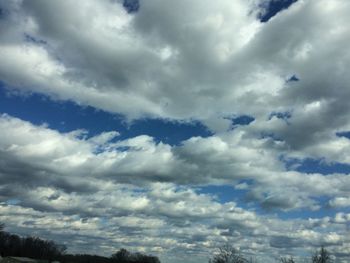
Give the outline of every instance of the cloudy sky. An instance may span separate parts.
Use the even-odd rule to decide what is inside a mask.
[[[67,244],[71,253],[94,253],[108,256],[121,247],[156,255],[164,262],[206,262],[213,251],[222,244],[231,243],[246,255],[272,262],[282,254],[308,258],[319,246],[325,245],[341,263],[350,256],[350,77],[349,71],[350,62],[350,0],[161,0],[71,0],[55,1],[33,0],[0,0],[0,222],[4,222],[8,231],[22,235],[35,235]]]

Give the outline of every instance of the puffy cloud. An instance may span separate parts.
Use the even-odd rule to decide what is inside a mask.
[[[268,210],[317,209],[322,205],[314,197],[330,196],[339,201],[348,191],[348,176],[339,174],[325,176],[317,174],[304,174],[285,170],[274,150],[266,148],[266,139],[253,140],[250,136],[245,137],[243,128],[238,128],[230,132],[205,138],[193,137],[177,147],[155,142],[147,135],[118,141],[118,132],[108,132],[89,138],[85,136],[83,131],[60,133],[45,126],[38,126],[3,114],[0,119],[0,127],[3,132],[0,142],[1,158],[0,173],[1,187],[0,191],[1,211],[0,221],[6,222],[10,230],[23,234],[29,228],[39,235],[64,242],[71,235],[76,236],[69,245],[72,251],[91,251],[90,245],[99,240],[96,252],[112,253],[115,247],[127,247],[160,254],[167,259],[185,251],[206,257],[216,247],[226,242],[233,242],[248,254],[255,252],[258,257],[268,254],[273,258],[293,244],[304,244],[311,250],[324,243],[340,251],[339,247],[350,241],[345,238],[347,215],[338,213],[335,218],[309,221],[300,218],[298,222],[260,215],[253,211],[242,208],[240,199],[224,203],[219,202],[214,195],[200,193],[189,185],[239,182],[243,179],[247,181],[245,189],[250,200]],[[262,169],[262,162],[269,164]],[[299,250],[301,245],[292,245]],[[324,228],[330,229],[325,235]],[[51,232],[46,232],[49,224]],[[336,201],[329,201],[334,206]]]
[[[254,139],[242,127],[220,135],[214,135],[207,138],[197,137],[184,141],[178,146],[172,146],[162,143],[156,143],[153,138],[145,135],[122,140],[118,140],[118,132],[105,132],[88,139],[81,130],[63,134],[43,126],[38,126],[3,114],[0,120],[0,126],[3,135],[0,140],[1,164],[1,179],[4,185],[11,184],[15,196],[21,187],[45,187],[52,186],[66,192],[87,192],[95,193],[104,187],[105,182],[112,184],[117,183],[136,185],[142,187],[158,182],[166,182],[184,185],[228,184],[241,186],[241,180],[250,181],[246,188],[248,198],[253,201],[258,201],[265,209],[285,209],[306,208],[319,209],[321,204],[314,198],[326,196],[332,198],[340,198],[348,193],[349,177],[343,174],[334,174],[326,176],[319,174],[307,174],[291,171],[286,171],[284,161],[279,158],[279,146],[271,147],[269,139],[264,138]],[[15,184],[12,178],[16,178]]]
[[[349,175],[337,173],[326,175],[287,171],[285,160],[310,158],[323,160],[326,164],[349,163],[349,139],[336,135],[349,130],[349,76],[347,72],[350,56],[348,49],[350,3],[342,0],[299,1],[264,24],[258,20],[262,1],[171,1],[149,0],[141,2],[137,13],[128,13],[119,1],[23,1],[1,2],[0,78],[10,92],[41,93],[55,100],[67,100],[126,116],[128,120],[143,117],[153,117],[171,120],[200,120],[216,134],[207,138],[193,137],[173,147],[146,135],[120,140],[118,131],[107,131],[90,139],[84,131],[62,133],[5,115],[0,116],[0,210],[0,219],[8,224],[11,229],[23,234],[28,227],[45,236],[54,235],[60,241],[73,234],[74,251],[90,250],[88,245],[99,239],[98,251],[112,252],[114,246],[130,246],[149,251],[159,251],[166,258],[184,250],[205,257],[204,248],[211,250],[221,242],[233,241],[246,251],[255,251],[259,256],[266,252],[273,257],[287,246],[302,249],[296,243],[311,250],[320,243],[329,244],[338,257],[349,255],[348,215],[342,212],[331,218],[293,221],[258,215],[254,210],[258,205],[270,212],[302,209],[315,211],[324,206],[341,209],[349,206]],[[245,191],[249,209],[242,209],[238,200],[222,204],[207,194],[200,194],[192,188],[209,184],[228,184]],[[252,116],[255,120],[246,126],[233,125],[231,120],[241,114]],[[47,233],[47,224],[52,228],[52,234]],[[15,199],[18,205],[10,205]]]
[[[44,1],[16,1],[4,6],[5,35],[1,43],[0,55],[3,62],[0,69],[0,77],[7,85],[23,91],[44,93],[55,99],[70,100],[112,112],[121,113],[132,119],[144,116],[160,117],[174,119],[200,119],[214,131],[226,130],[231,123],[224,117],[248,113],[254,116],[260,132],[268,132],[285,141],[290,150],[307,150],[308,155],[319,155],[320,150],[339,150],[344,140],[337,145],[319,145],[336,138],[334,133],[349,130],[347,101],[348,93],[346,87],[349,80],[346,68],[349,58],[346,47],[348,41],[347,12],[349,5],[340,0],[330,4],[326,1],[298,1],[286,10],[278,14],[267,23],[258,22],[259,1],[243,1],[212,3],[181,2],[171,3],[153,0],[142,3],[137,14],[128,14],[117,1],[92,1],[79,3],[79,11],[75,12],[76,2],[51,3]],[[272,112],[291,112],[287,123],[277,119],[266,120]],[[285,83],[294,73],[301,81]],[[326,157],[335,160],[340,154],[332,153]]]
[[[218,114],[236,112],[230,109],[235,97],[254,90],[262,95],[260,88],[269,80],[269,87],[273,78],[277,81],[276,85],[280,85],[282,81],[268,73],[254,72],[252,79],[243,73],[236,73],[242,77],[242,83],[229,83],[227,79],[234,80],[231,70],[227,71],[225,67],[244,46],[250,41],[261,26],[256,17],[257,1],[239,1],[234,3],[223,1],[219,5],[208,0],[205,4],[178,2],[176,8],[171,4],[160,1],[151,1],[143,3],[137,15],[131,16],[117,2],[103,2],[95,1],[80,3],[78,12],[71,13],[76,4],[70,1],[52,4],[42,1],[18,2],[10,11],[12,15],[21,18],[19,22],[11,26],[11,32],[18,32],[18,41],[11,45],[3,45],[1,56],[6,63],[1,69],[1,79],[10,85],[20,89],[24,86],[32,86],[32,91],[41,92],[56,98],[73,100],[79,103],[86,104],[109,111],[122,113],[132,118],[146,115],[171,118],[191,118],[210,119]],[[216,98],[221,100],[221,106],[212,103]],[[31,21],[32,26],[27,29],[25,21]],[[31,37],[25,41],[24,33]],[[208,111],[208,106],[218,108]],[[257,88],[253,82],[259,82]],[[225,94],[230,90],[232,94]],[[215,92],[211,91],[215,86]]]
[[[350,205],[350,198],[348,197],[337,197],[335,198],[331,200],[330,199],[329,205],[332,207],[349,207]]]

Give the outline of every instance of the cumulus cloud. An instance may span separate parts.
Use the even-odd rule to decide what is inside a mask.
[[[90,251],[89,245],[99,240],[100,247],[96,251],[112,252],[114,246],[128,246],[161,253],[167,258],[184,250],[205,257],[205,249],[211,249],[222,242],[233,241],[247,252],[267,253],[273,257],[286,247],[311,249],[321,244],[328,244],[339,258],[350,254],[347,224],[350,215],[342,213],[320,219],[281,220],[273,216],[275,212],[296,210],[343,209],[349,206],[350,176],[341,173],[323,174],[293,171],[285,164],[290,160],[316,159],[330,165],[350,163],[350,140],[338,133],[349,131],[349,75],[346,70],[350,62],[348,47],[350,3],[342,0],[298,1],[265,23],[258,20],[266,1],[251,0],[227,1],[168,1],[152,0],[142,1],[137,13],[128,13],[120,1],[15,1],[0,2],[0,79],[11,93],[40,93],[54,100],[69,101],[124,115],[127,120],[147,117],[186,121],[199,120],[215,133],[207,138],[193,137],[173,146],[146,135],[123,139],[119,138],[119,131],[106,131],[91,138],[84,130],[63,133],[3,114],[0,118],[0,220],[19,233],[29,228],[44,236],[54,235],[59,241],[73,235],[74,251]],[[222,203],[209,194],[200,194],[196,189],[201,186],[228,184],[245,193],[244,199]],[[247,126],[232,125],[232,119],[242,115],[251,116],[253,121]],[[264,217],[254,211],[258,206],[271,213]],[[47,233],[47,224],[53,229]]]
[[[272,147],[267,147],[269,139],[252,139],[242,128],[220,135],[214,135],[207,138],[195,137],[182,142],[180,146],[171,146],[162,142],[156,143],[153,138],[145,135],[118,141],[118,132],[105,132],[90,138],[81,136],[81,130],[63,134],[43,126],[35,126],[28,122],[2,114],[0,120],[0,126],[3,135],[0,141],[2,160],[1,165],[3,182],[6,183],[16,176],[19,185],[37,186],[38,181],[44,186],[53,185],[67,192],[75,191],[96,192],[100,186],[98,181],[103,180],[113,183],[125,183],[142,186],[156,182],[170,182],[182,185],[231,184],[238,184],[242,180],[248,180],[252,182],[248,188],[250,199],[259,200],[264,207],[292,208],[317,206],[317,202],[312,200],[312,196],[324,196],[336,197],[349,191],[348,176],[341,174],[337,174],[325,176],[318,174],[306,174],[286,170],[283,161],[279,157],[280,152]]]
[[[292,149],[300,149],[330,139],[336,132],[349,129],[347,118],[349,110],[347,101],[348,93],[346,87],[349,81],[345,66],[350,61],[346,46],[348,42],[347,12],[349,5],[340,0],[330,4],[326,1],[299,1],[274,17],[267,23],[262,23],[256,18],[262,5],[257,1],[243,1],[212,3],[183,2],[169,3],[155,0],[143,2],[137,14],[128,14],[120,3],[113,1],[94,1],[79,3],[78,10],[75,2],[49,3],[45,1],[15,1],[2,6],[5,34],[1,42],[1,59],[0,78],[9,86],[25,92],[37,92],[45,94],[54,99],[69,100],[112,112],[121,113],[131,119],[146,116],[176,119],[200,119],[214,131],[227,129],[231,123],[223,118],[230,115],[249,114],[267,128],[273,123],[265,121],[272,112],[287,111],[291,114],[289,122],[295,129],[281,123],[269,129],[279,138],[285,140]],[[285,83],[294,74],[300,81]]]
[[[339,246],[347,242],[342,232],[347,216],[342,214],[323,223],[334,225],[333,234],[326,235],[316,227],[311,237],[302,233],[311,227],[308,221],[302,220],[302,226],[292,221],[266,217],[240,207],[240,199],[224,203],[218,202],[215,196],[200,193],[190,186],[221,183],[238,184],[243,179],[251,182],[245,186],[248,200],[260,204],[265,210],[319,209],[321,205],[314,197],[327,195],[339,201],[348,191],[348,175],[334,175],[304,174],[285,170],[274,150],[265,148],[266,139],[244,138],[241,128],[220,136],[214,135],[207,138],[196,137],[183,142],[179,147],[154,142],[151,137],[142,136],[118,141],[118,132],[106,132],[88,139],[81,131],[60,133],[45,126],[36,126],[28,122],[3,114],[0,119],[0,126],[3,135],[0,140],[1,159],[0,172],[1,187],[0,196],[2,213],[0,220],[6,222],[10,228],[19,233],[29,228],[44,236],[50,236],[62,241],[70,235],[75,234],[71,251],[89,250],[89,245],[99,239],[99,248],[109,254],[117,246],[132,247],[170,257],[176,250],[191,253],[206,253],[221,244],[232,241],[248,253],[278,255],[278,250],[303,242],[311,249],[321,244]],[[290,229],[291,225],[301,233],[297,234],[283,228]],[[45,227],[49,224],[52,228],[48,234]],[[321,224],[313,220],[312,227]],[[10,218],[17,215],[15,222]],[[261,162],[269,164],[264,167]],[[81,243],[83,238],[87,244]],[[335,200],[329,203],[335,205]]]
[[[18,41],[11,45],[3,44],[1,58],[6,61],[1,70],[1,79],[11,86],[17,87],[30,86],[32,91],[41,92],[55,98],[72,100],[106,110],[125,114],[131,118],[147,115],[152,116],[180,119],[185,118],[211,119],[217,115],[236,113],[238,106],[231,110],[233,100],[244,95],[248,92],[256,95],[271,94],[283,84],[283,80],[270,74],[258,71],[248,75],[240,69],[229,69],[231,62],[239,59],[234,58],[252,38],[261,26],[256,17],[257,1],[237,1],[233,3],[222,1],[219,5],[210,1],[198,3],[177,2],[178,7],[162,1],[150,1],[143,3],[137,15],[132,16],[125,11],[121,5],[113,1],[107,2],[94,1],[79,3],[79,12],[74,12],[76,3],[70,1],[52,4],[41,1],[18,2],[9,8],[10,17],[20,17],[20,22],[12,25],[9,31],[18,33]],[[270,88],[264,93],[261,88],[268,80]],[[212,103],[216,99],[221,100],[220,107]],[[277,83],[270,85],[273,78]],[[215,108],[208,111],[208,105]]]
[[[329,203],[331,207],[349,207],[350,205],[350,198],[348,197],[337,197],[333,199],[329,201]]]

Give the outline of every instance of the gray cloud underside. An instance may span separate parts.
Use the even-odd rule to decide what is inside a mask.
[[[233,188],[246,189],[248,201],[260,205],[267,210],[318,209],[328,204],[321,203],[314,197],[326,197],[331,200],[329,206],[336,207],[346,207],[350,184],[348,174],[333,174],[325,176],[318,174],[304,174],[285,170],[283,163],[278,157],[280,151],[270,146],[269,139],[253,139],[243,127],[226,133],[205,138],[192,138],[177,146],[154,142],[153,137],[143,136],[118,141],[118,132],[108,132],[89,138],[83,136],[81,130],[63,134],[43,126],[36,126],[28,122],[3,114],[0,119],[0,127],[2,134],[0,141],[0,203],[0,221],[7,223],[9,228],[18,233],[34,233],[64,242],[68,239],[72,251],[91,251],[93,243],[95,253],[112,253],[114,247],[128,247],[159,254],[167,261],[184,253],[196,255],[196,260],[204,260],[215,247],[228,241],[233,242],[246,253],[255,253],[259,258],[266,254],[271,259],[282,253],[291,253],[286,248],[301,249],[311,252],[321,244],[327,244],[339,258],[347,257],[350,244],[347,227],[350,219],[350,214],[338,213],[334,218],[282,220],[272,215],[261,216],[252,209],[242,209],[239,199],[222,204],[213,195],[197,193],[196,189],[199,185],[216,184],[231,184]],[[18,204],[10,205],[7,200],[16,200]]]
[[[177,146],[157,143],[148,135],[118,141],[118,132],[107,132],[92,138],[85,138],[81,130],[65,134],[6,115],[0,117],[0,219],[16,232],[25,234],[29,228],[36,234],[62,240],[71,239],[74,251],[91,251],[91,244],[99,243],[95,253],[103,251],[107,254],[116,246],[133,247],[160,254],[168,261],[186,251],[206,258],[206,252],[223,242],[232,241],[247,252],[277,256],[287,247],[311,251],[320,244],[327,244],[340,258],[350,254],[349,214],[340,212],[334,218],[282,220],[272,216],[261,216],[252,210],[243,209],[235,202],[220,204],[213,196],[197,193],[194,187],[211,184],[230,184],[238,189],[245,189],[248,203],[259,205],[268,211],[303,209],[317,210],[325,206],[340,209],[349,207],[350,178],[345,174],[307,174],[286,170],[284,160],[310,158],[321,159],[328,163],[350,163],[349,139],[335,136],[337,132],[349,131],[349,77],[347,67],[350,63],[349,40],[349,20],[350,2],[343,0],[299,1],[264,24],[257,20],[259,1],[170,1],[144,0],[137,15],[128,15],[118,1],[71,1],[1,1],[0,32],[0,78],[11,91],[29,94],[35,92],[46,95],[55,100],[68,100],[114,113],[120,113],[130,120],[143,117],[164,118],[174,120],[200,120],[217,133],[209,138],[194,137]],[[248,113],[256,119],[251,124],[227,131],[231,124],[227,117]],[[274,112],[289,113],[287,120],[270,115]],[[19,205],[7,205],[5,201],[19,198]],[[294,74],[301,80],[296,82],[286,81]],[[327,204],[320,202],[320,197],[329,200]]]

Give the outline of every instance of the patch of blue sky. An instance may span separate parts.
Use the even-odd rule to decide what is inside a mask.
[[[262,2],[261,6],[264,10],[264,12],[260,14],[258,18],[259,18],[261,22],[267,22],[279,12],[290,7],[293,3],[297,2],[297,0],[271,0],[267,2],[267,1]]]
[[[230,120],[232,124],[231,129],[234,129],[235,127],[243,125],[243,126],[248,125],[254,121],[255,119],[254,117],[247,115],[241,115],[237,116],[225,117],[225,119]]]
[[[99,220],[101,225],[104,226],[108,226],[109,222],[108,218],[106,217],[100,217]]]
[[[296,209],[292,210],[271,209],[265,209],[257,202],[250,202],[247,198],[247,194],[250,189],[237,189],[232,186],[228,185],[209,185],[197,188],[197,193],[202,194],[208,194],[215,197],[217,201],[223,204],[230,202],[236,202],[237,206],[245,209],[252,210],[260,215],[269,215],[273,214],[278,218],[287,220],[290,219],[301,219],[316,218],[333,217],[339,212],[350,212],[350,208],[332,208],[328,206],[329,200],[330,202],[330,197],[324,196],[312,198],[316,201],[314,202],[321,204],[321,208],[317,210],[311,210],[307,208]],[[250,185],[249,179],[247,181],[248,185]]]
[[[287,112],[272,112],[269,117],[269,121],[270,120],[274,117],[279,118],[277,119],[282,119],[287,121],[288,119],[292,117],[292,116],[291,112],[285,111]]]
[[[286,83],[287,81],[287,83],[292,82],[297,82],[301,80],[294,74],[295,75],[293,75],[287,79]]]
[[[282,158],[285,164],[286,169],[289,170],[296,171],[304,173],[317,173],[325,175],[337,173],[350,174],[350,166],[349,164],[341,163],[328,163],[323,159],[314,159],[310,158],[302,159],[284,159]]]
[[[122,152],[126,152],[130,150],[132,148],[129,146],[119,146],[115,148],[117,151]]]
[[[350,131],[345,131],[341,132],[337,132],[336,135],[339,137],[344,137],[348,139],[350,139]]]
[[[178,145],[183,141],[195,136],[207,137],[213,135],[203,124],[198,121],[185,122],[164,120],[165,119],[142,119],[136,120],[131,123],[126,123],[125,119],[122,115],[109,113],[87,106],[80,106],[70,101],[54,101],[45,96],[37,94],[25,95],[19,95],[9,94],[4,84],[0,82],[0,113],[5,113],[11,116],[19,118],[37,125],[47,124],[50,128],[58,131],[64,133],[79,129],[88,131],[88,137],[94,136],[107,131],[116,131],[120,133],[119,140],[135,137],[141,135],[148,135],[154,138],[156,142],[161,142],[173,145]]]
[[[38,45],[46,45],[47,43],[47,42],[41,39],[37,39],[37,38],[26,33],[25,32],[24,37],[26,42],[30,42],[35,44]]]
[[[245,195],[247,191],[246,189],[238,189],[231,185],[207,185],[209,186],[204,186],[196,188],[198,194],[208,194],[214,196],[219,203],[223,204],[229,202],[239,202],[245,198]]]
[[[21,203],[21,200],[20,199],[12,198],[14,199],[9,199],[4,202],[8,205],[17,205]]]
[[[285,220],[292,219],[306,219],[310,218],[315,219],[319,219],[323,218],[328,217],[334,218],[336,214],[340,212],[344,213],[348,213],[350,212],[350,208],[343,208],[339,209],[327,207],[327,205],[326,205],[320,209],[316,210],[305,209],[301,209],[286,211],[279,210],[276,212],[276,216],[281,219],[287,219]],[[321,198],[325,200],[328,198]]]
[[[248,125],[255,120],[255,118],[251,116],[247,115],[242,115],[234,118],[232,118],[232,121],[233,125]]]
[[[261,215],[270,215],[272,214],[279,218],[284,220],[299,219],[307,219],[309,218],[318,219],[326,217],[334,218],[336,214],[340,212],[345,213],[350,213],[350,208],[345,207],[338,208],[330,207],[329,204],[331,197],[324,195],[325,196],[313,197],[311,198],[320,206],[319,209],[301,208],[292,209],[288,210],[284,210],[279,208],[275,208],[267,209],[262,206],[255,207],[254,211]]]
[[[131,14],[131,13],[135,13],[139,11],[140,7],[140,1],[138,0],[123,0],[123,6],[127,12]]]
[[[261,132],[260,135],[260,139],[271,139],[275,141],[282,141],[284,140],[273,133],[271,132]]]
[[[0,2],[0,20],[3,19],[7,18],[5,17],[10,13],[8,12],[10,11],[6,10],[6,5],[5,7],[1,1]]]

